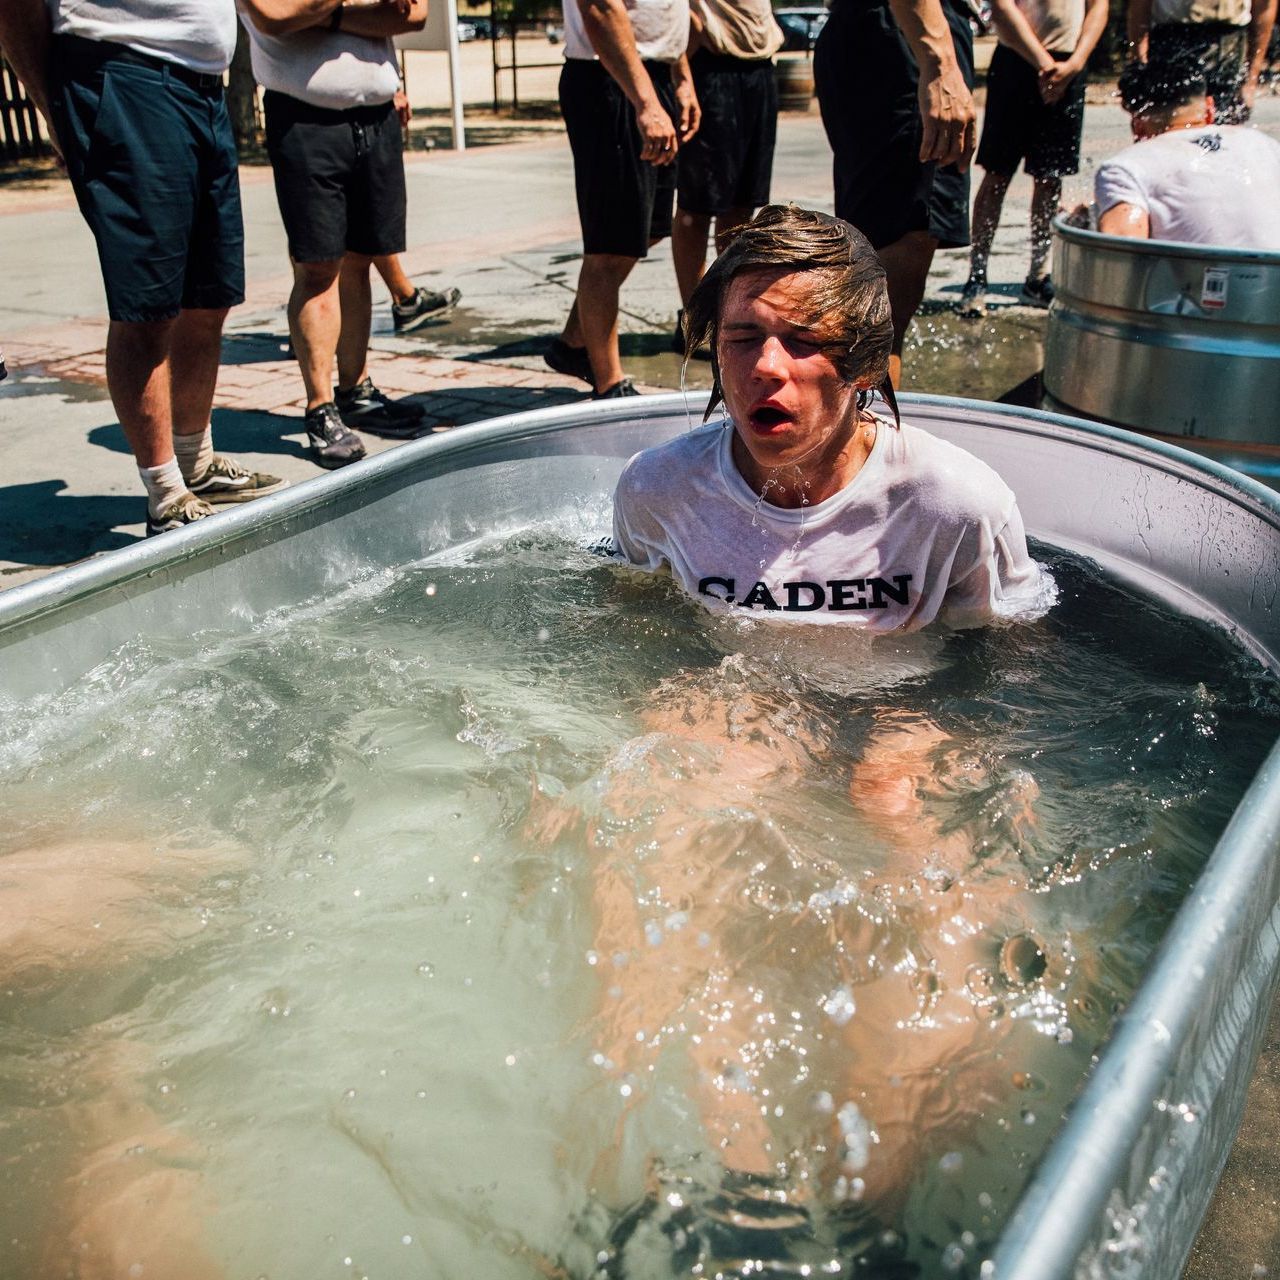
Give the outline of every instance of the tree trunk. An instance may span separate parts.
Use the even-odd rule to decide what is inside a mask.
[[[243,26],[238,24],[238,34],[235,52],[229,71],[229,80],[227,92],[227,105],[237,146],[241,153],[259,151],[263,143],[257,108],[257,88],[252,72],[248,39]]]

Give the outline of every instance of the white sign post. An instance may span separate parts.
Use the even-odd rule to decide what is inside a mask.
[[[396,37],[395,44],[401,50],[447,51],[449,68],[452,134],[454,150],[465,150],[465,131],[464,127],[461,73],[456,0],[430,0],[426,24],[421,31]]]

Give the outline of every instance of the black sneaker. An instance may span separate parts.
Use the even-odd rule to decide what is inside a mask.
[[[365,446],[356,434],[345,426],[334,402],[327,402],[305,412],[305,421],[313,461],[324,469],[336,469],[361,460],[365,455]]]
[[[587,352],[585,347],[572,347],[557,336],[550,344],[544,353],[544,360],[548,367],[558,373],[579,379],[594,387],[594,377]]]
[[[1023,304],[1039,308],[1048,308],[1055,297],[1055,291],[1049,274],[1039,278],[1027,277],[1021,289],[1020,300]]]
[[[592,399],[601,400],[639,396],[641,394],[635,387],[630,379],[625,377],[604,391],[593,393]]]
[[[431,322],[446,319],[462,297],[458,288],[450,288],[442,292],[429,291],[419,287],[408,301],[403,303],[393,302],[392,309],[394,328],[397,334],[411,332]]]
[[[416,438],[430,429],[423,421],[424,412],[421,406],[392,401],[375,387],[371,379],[367,379],[349,390],[335,389],[335,405],[342,420],[347,426],[386,438],[405,440]]]
[[[152,516],[148,505],[146,524],[146,536],[151,537],[180,528],[196,521],[216,514],[215,509],[209,504],[188,491],[166,507],[158,515]]]

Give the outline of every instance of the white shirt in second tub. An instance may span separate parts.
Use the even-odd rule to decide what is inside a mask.
[[[614,502],[614,551],[633,565],[652,571],[667,566],[687,591],[715,609],[854,626],[874,632],[911,631],[937,620],[959,627],[979,625],[992,619],[1041,612],[1053,596],[1052,582],[1028,554],[1022,521],[1013,493],[993,470],[974,456],[915,427],[879,421],[875,441],[863,467],[846,487],[826,501],[800,509],[778,508],[754,492],[739,473],[731,455],[732,427],[716,421],[632,457],[619,479]]]

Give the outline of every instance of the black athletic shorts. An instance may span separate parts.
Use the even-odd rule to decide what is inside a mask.
[[[998,44],[988,73],[986,109],[976,161],[983,169],[1011,178],[1024,158],[1026,173],[1034,178],[1056,178],[1078,173],[1085,100],[1086,75],[1075,76],[1060,100],[1050,106],[1040,97],[1037,70],[1011,49]],[[1052,54],[1057,61],[1067,60],[1068,54]]]
[[[682,210],[705,215],[717,215],[736,209],[755,209],[769,202],[777,118],[777,89],[772,59],[747,60],[700,50],[691,59],[692,76],[702,113],[699,132],[679,150],[677,161],[677,203]]]
[[[346,251],[374,257],[403,252],[406,244],[406,192],[400,123],[391,102],[342,110],[314,107],[283,93],[268,91],[264,96],[267,144],[279,206],[288,238],[290,255],[296,262],[311,263],[339,260]]]
[[[559,82],[559,101],[573,156],[576,196],[585,253],[646,258],[650,243],[670,235],[675,184],[675,165],[655,166],[639,159],[642,145],[633,109],[615,80],[596,60],[566,59]],[[659,97],[674,122],[678,119],[668,64],[646,61],[644,65]]]
[[[928,231],[945,249],[969,244],[969,175],[954,167],[919,162],[922,128],[917,97],[918,73],[915,60],[885,1],[868,4],[863,0],[836,0],[814,50],[814,74],[823,123],[834,154],[835,212],[860,229],[877,249],[893,243],[912,231]],[[942,0],[965,83],[973,84],[972,30],[967,16],[949,0]]]
[[[219,76],[201,75],[112,43],[57,35],[51,50],[50,81],[53,122],[79,206],[96,240],[110,318],[121,322],[155,322],[174,318],[184,308],[222,309],[240,303],[244,296],[243,227],[236,151]]]

